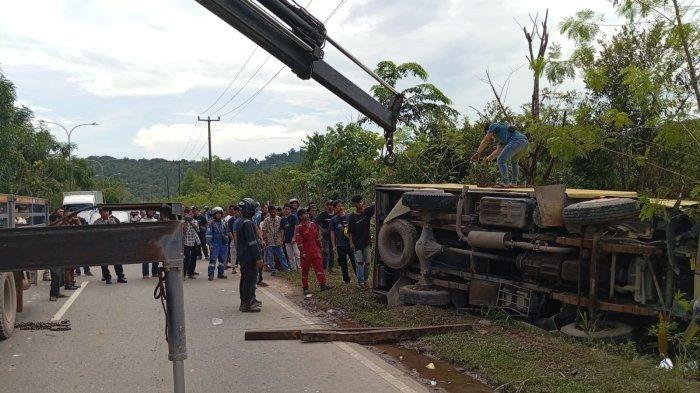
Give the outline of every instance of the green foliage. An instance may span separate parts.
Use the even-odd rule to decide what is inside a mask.
[[[329,127],[325,136],[323,145],[311,171],[310,183],[313,188],[322,192],[324,196],[335,198],[347,198],[357,193],[362,193],[371,188],[375,181],[379,164],[379,152],[384,142],[378,134],[362,129],[359,125],[351,123],[346,125],[339,124]]]
[[[32,125],[33,113],[27,107],[16,107],[16,92],[13,84],[0,72],[0,158],[0,193],[10,193],[48,198],[53,206],[60,205],[63,191],[78,189],[89,189],[93,187],[92,170],[84,160],[76,158],[69,161],[67,145],[58,142],[43,125],[36,126]]]
[[[236,204],[244,196],[241,190],[235,189],[231,184],[216,182],[210,185],[208,184],[203,188],[185,195],[180,196],[180,201],[187,206],[195,205],[200,207],[204,205],[208,205],[212,207],[217,206],[224,208],[231,204]]]
[[[397,89],[397,83],[410,76],[416,78],[422,82],[400,91],[404,99],[398,118],[398,124],[422,132],[427,132],[430,124],[434,122],[454,122],[459,114],[455,109],[451,107],[452,102],[442,91],[432,84],[424,82],[428,80],[428,73],[422,66],[411,62],[397,65],[391,61],[383,61],[378,64],[375,72],[393,87]],[[391,106],[394,94],[388,89],[381,85],[374,85],[371,89],[372,94],[387,107]]]

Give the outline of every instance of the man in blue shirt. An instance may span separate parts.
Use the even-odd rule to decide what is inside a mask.
[[[284,241],[290,269],[295,270],[300,270],[300,252],[294,238],[295,227],[299,224],[299,220],[296,214],[292,213],[292,207],[289,203],[285,203],[283,209],[283,217],[280,223],[283,233]]]
[[[229,241],[229,232],[225,222],[223,222],[223,209],[219,207],[215,207],[212,211],[212,220],[209,224],[206,234],[206,240],[207,244],[210,248],[210,257],[208,269],[208,278],[211,282],[214,278],[214,273],[218,268],[218,273],[217,277],[220,279],[226,279],[227,277],[224,273]]]
[[[497,157],[497,162],[501,180],[495,187],[499,188],[518,187],[519,161],[527,152],[528,141],[526,136],[521,132],[505,123],[487,123],[484,129],[486,133],[479,145],[476,152],[471,158],[472,161],[479,161],[483,152],[491,142],[495,139],[497,143],[497,147],[485,160],[490,161]]]

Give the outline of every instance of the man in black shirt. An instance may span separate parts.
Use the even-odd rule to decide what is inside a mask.
[[[258,269],[263,266],[262,255],[255,225],[251,219],[255,213],[258,203],[250,198],[245,198],[238,203],[241,211],[241,218],[237,225],[236,239],[237,257],[241,267],[240,292],[241,304],[239,308],[240,312],[260,312],[262,303],[255,298],[255,292],[257,279]]]
[[[207,217],[206,216],[206,212],[200,214],[200,210],[195,207],[194,206],[193,211],[194,220],[198,223],[199,227],[200,247],[201,252],[205,259],[209,259],[209,252],[208,248],[206,244],[206,239],[205,239],[208,223]]]
[[[355,213],[350,215],[348,226],[351,247],[354,252],[355,259],[357,266],[357,273],[358,285],[368,289],[367,281],[368,281],[371,265],[371,237],[370,230],[371,220],[375,212],[375,208],[374,204],[365,208],[363,201],[362,196],[356,195],[351,200],[355,208]]]
[[[335,215],[331,220],[330,228],[332,245],[342,272],[343,280],[346,284],[350,284],[350,278],[348,272],[347,262],[349,257],[354,272],[357,276],[357,270],[354,255],[350,246],[350,241],[347,232],[347,227],[349,222],[349,218],[344,209],[344,205],[342,201],[336,199],[333,203]]]
[[[315,220],[314,220],[320,229],[322,234],[322,247],[324,269],[331,273],[333,272],[334,258],[334,253],[331,248],[331,242],[329,229],[331,220],[334,216],[333,211],[333,201],[328,200],[325,205],[325,210],[316,216]]]

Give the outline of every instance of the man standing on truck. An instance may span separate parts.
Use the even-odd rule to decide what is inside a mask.
[[[346,284],[350,284],[350,278],[347,265],[349,257],[354,272],[357,276],[357,270],[355,258],[350,246],[350,242],[347,233],[347,227],[349,222],[349,218],[344,209],[344,203],[340,200],[335,200],[333,204],[335,215],[331,220],[330,226],[331,232],[331,238],[332,246],[341,269],[343,280]]]
[[[370,228],[371,220],[375,212],[375,204],[365,208],[362,195],[356,195],[351,200],[355,208],[355,213],[350,215],[348,226],[348,230],[351,248],[354,252],[354,255],[357,267],[357,275],[358,285],[366,290],[368,287],[367,282],[369,278],[371,263],[371,239]]]
[[[482,152],[487,148],[491,141],[495,139],[497,143],[497,147],[485,160],[490,161],[496,158],[500,174],[500,182],[495,185],[496,188],[518,187],[519,161],[527,152],[528,142],[527,137],[513,126],[505,123],[487,123],[484,128],[486,133],[479,145],[475,154],[471,156],[471,161],[478,161],[481,157]]]
[[[101,207],[99,210],[100,217],[93,222],[93,225],[102,225],[115,224],[118,222],[111,216],[111,212],[108,208]],[[122,264],[113,265],[117,278],[117,283],[128,283],[124,275],[123,268]],[[112,284],[111,277],[112,279],[108,266],[103,265],[101,266],[102,274],[106,284]]]

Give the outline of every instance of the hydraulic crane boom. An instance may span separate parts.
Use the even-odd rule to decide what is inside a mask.
[[[203,6],[222,19],[286,65],[301,79],[313,79],[383,128],[386,140],[387,150],[385,161],[391,164],[394,160],[393,147],[393,137],[400,108],[403,101],[403,96],[329,37],[327,37],[324,25],[303,8],[284,0],[196,0]],[[323,48],[328,41],[395,95],[392,101],[387,108],[323,60],[324,54]]]

